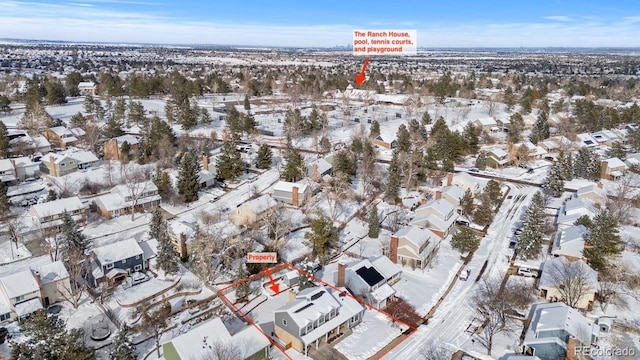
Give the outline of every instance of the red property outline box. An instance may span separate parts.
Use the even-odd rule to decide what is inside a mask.
[[[275,273],[286,268],[297,271],[307,277],[346,296],[348,296],[368,308],[386,316],[394,322],[407,326],[411,331],[406,337],[385,351],[379,358],[383,357],[408,339],[417,329],[401,320],[360,300],[353,296],[348,292],[343,291],[328,283],[296,267],[289,263],[282,263],[268,269],[271,274]],[[269,278],[265,269],[264,271],[242,280],[236,282],[222,288],[217,291],[218,296],[221,298],[248,323],[253,326],[262,334],[267,338],[272,345],[282,352],[286,359],[293,360],[278,343],[263,331],[258,324],[257,324],[230,300],[224,295],[238,285],[264,277]],[[284,290],[277,293],[279,294],[289,290]]]

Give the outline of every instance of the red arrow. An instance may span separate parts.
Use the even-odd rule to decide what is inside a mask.
[[[356,86],[360,86],[365,80],[365,74],[366,68],[369,62],[369,57],[366,57],[364,62],[363,67],[361,72],[355,75],[355,80]]]
[[[266,268],[266,272],[268,276],[271,283],[270,289],[276,294],[279,292],[279,284],[276,283],[273,278],[269,270],[269,268]]]

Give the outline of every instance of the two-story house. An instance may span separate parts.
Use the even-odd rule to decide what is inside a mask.
[[[66,155],[53,153],[48,153],[42,157],[40,165],[40,169],[42,173],[48,174],[55,177],[60,177],[69,174],[78,170],[77,164],[75,160],[70,157]]]
[[[67,154],[69,158],[75,160],[78,169],[86,169],[97,166],[99,163],[99,159],[90,151],[83,151],[74,151]]]
[[[558,230],[562,230],[569,227],[573,226],[576,220],[582,216],[586,215],[592,218],[597,214],[597,210],[591,201],[573,196],[566,201],[565,204],[560,207],[556,220]]]
[[[143,212],[154,208],[160,205],[161,197],[158,192],[157,186],[150,180],[141,182],[119,185],[111,189],[110,193],[96,197],[93,201],[93,203],[99,213],[106,218],[112,218],[136,212]]]
[[[599,207],[604,207],[608,199],[608,195],[601,182],[596,183],[598,184],[591,184],[578,188],[575,194],[576,197],[585,199],[589,200],[594,203]]]
[[[229,215],[229,220],[238,226],[249,226],[257,222],[258,220],[263,218],[266,213],[277,205],[276,201],[269,195],[266,194],[246,202],[234,210]]]
[[[464,197],[465,190],[460,187],[456,185],[446,186],[440,190],[436,190],[435,197],[436,200],[443,199],[451,203],[454,207],[458,207],[462,198]]]
[[[0,278],[0,288],[2,291],[3,303],[0,307],[0,321],[13,321],[26,316],[38,310],[43,309],[43,305],[41,299],[40,287],[31,270],[23,270]]]
[[[545,261],[542,265],[540,279],[538,285],[541,297],[550,301],[561,301],[567,303],[569,306],[581,309],[591,310],[598,287],[598,272],[594,270],[581,259],[572,262],[565,257],[556,257]]]
[[[598,324],[586,318],[577,310],[570,307],[563,303],[557,302],[555,303],[546,303],[534,304],[529,312],[528,326],[522,343],[526,355],[536,356],[542,360],[555,360],[565,358],[568,353],[573,353],[578,346],[584,346],[588,348],[597,343],[600,329]]]
[[[132,273],[146,271],[143,250],[135,239],[130,239],[92,249],[91,254],[91,272],[93,285],[96,286],[105,281],[109,284],[113,284],[123,280]]]
[[[452,229],[455,221],[457,219],[458,215],[453,204],[441,198],[432,200],[415,209],[415,216],[411,223],[413,225],[424,228],[427,228],[442,238],[447,237]]]
[[[616,157],[606,159],[601,162],[601,178],[608,180],[616,180],[624,175],[628,168],[626,164],[623,161]]]
[[[39,164],[33,162],[29,157],[17,157],[19,158],[0,159],[0,180],[5,183],[9,184],[13,184],[20,181],[23,181],[27,178],[34,177],[39,174]]]
[[[274,187],[272,197],[277,201],[282,202],[297,207],[302,206],[312,198],[312,187],[305,182],[297,182],[297,183],[282,181],[278,181]]]
[[[442,186],[445,187],[455,185],[463,189],[464,191],[469,190],[474,194],[478,191],[482,190],[482,187],[478,179],[470,175],[466,172],[455,173],[448,173],[446,177],[442,180]]]
[[[89,82],[79,82],[78,84],[78,88],[81,96],[95,96],[96,94],[96,86],[95,82],[91,81],[87,81]]]
[[[387,253],[389,258],[393,263],[411,266],[415,268],[424,269],[434,257],[440,245],[441,238],[430,230],[421,228],[414,226],[405,226],[391,236]]]
[[[314,181],[318,181],[322,179],[325,175],[331,175],[333,169],[332,164],[329,160],[332,160],[332,157],[323,158],[317,159],[311,162],[307,167],[306,171],[308,176]]]
[[[122,146],[126,142],[129,148],[129,156],[132,157],[138,151],[140,140],[139,138],[133,135],[126,134],[121,136],[111,139],[106,142],[103,147],[103,156],[104,160],[123,160]]]
[[[35,153],[47,153],[51,151],[51,145],[44,136],[40,135],[32,137],[24,130],[11,129],[8,130],[9,144],[10,146],[9,151],[12,156],[16,156],[31,155]]]
[[[378,309],[384,308],[397,292],[390,286],[400,279],[401,269],[389,259],[385,255],[370,259],[363,259],[349,263],[339,262],[338,269],[334,274],[334,281],[337,287],[346,287],[350,292],[363,301]]]
[[[50,142],[53,147],[58,148],[64,148],[71,145],[75,144],[78,140],[70,130],[63,126],[57,126],[43,131],[43,136]]]
[[[327,342],[331,338],[339,336],[341,330],[352,328],[362,321],[366,308],[354,298],[347,293],[345,289],[336,290],[328,287],[321,286],[308,288],[296,293],[291,289],[289,293],[289,302],[274,312],[274,332],[278,339],[285,344],[285,348],[292,347],[299,352],[307,355],[310,347],[315,345],[317,349],[321,342]]]
[[[571,261],[575,261],[584,258],[585,241],[584,236],[588,230],[582,225],[574,226],[570,226],[556,232],[554,242],[553,242],[551,254],[557,257],[561,256],[566,258]]]
[[[30,213],[39,225],[40,229],[59,229],[60,225],[62,225],[62,219],[65,212],[69,214],[75,222],[82,225],[86,224],[87,208],[78,197],[70,197],[39,204],[36,204],[31,207]]]
[[[487,154],[486,160],[487,159],[486,163],[488,167],[497,168],[502,168],[509,165],[512,161],[510,156],[508,152],[503,149],[499,148],[494,148],[487,151],[486,156]]]

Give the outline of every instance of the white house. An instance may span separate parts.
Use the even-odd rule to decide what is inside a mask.
[[[454,185],[456,185],[461,188],[465,191],[468,189],[473,193],[482,189],[480,181],[474,177],[465,172],[455,173],[457,174],[448,173],[446,177],[443,179],[442,184],[443,187]]]
[[[559,231],[572,226],[573,226],[576,220],[582,216],[586,215],[593,218],[596,215],[597,211],[593,203],[588,200],[576,197],[570,197],[563,206],[560,207],[556,221]]]
[[[337,287],[345,287],[351,291],[355,296],[368,303],[372,306],[379,309],[384,308],[396,292],[391,286],[400,279],[401,269],[384,255],[370,260],[364,259],[348,263],[339,262],[338,269],[334,275],[334,281]]]
[[[112,218],[127,214],[131,214],[133,211],[138,212],[143,212],[156,207],[160,205],[161,196],[159,195],[157,186],[150,180],[126,185],[119,185],[111,189],[110,193],[96,197],[93,201],[93,203],[99,213],[106,218]]]
[[[405,226],[392,235],[390,239],[389,250],[388,249],[389,258],[393,263],[400,264],[423,269],[429,264],[439,249],[441,238],[429,229],[425,229],[414,226]]]
[[[542,266],[540,278],[538,285],[541,297],[550,301],[559,301],[564,302],[573,307],[582,309],[591,310],[596,293],[598,289],[598,272],[594,270],[582,260],[571,261],[565,257],[557,257],[545,261]],[[567,286],[571,290],[566,291]]]
[[[424,228],[427,228],[442,238],[444,238],[448,236],[458,215],[453,204],[447,200],[441,199],[434,199],[422,205],[415,210],[415,216],[411,223],[413,225]]]
[[[584,251],[585,243],[584,235],[586,234],[587,230],[584,226],[581,225],[577,226],[570,226],[557,232],[552,247],[552,255],[556,256],[562,256],[572,261],[584,258],[583,251]]]
[[[30,214],[34,217],[43,229],[58,228],[62,223],[62,219],[65,212],[67,212],[73,219],[76,223],[85,224],[86,222],[86,207],[78,197],[71,197],[33,205],[30,210]]]

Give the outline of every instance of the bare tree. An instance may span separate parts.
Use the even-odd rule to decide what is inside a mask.
[[[400,209],[387,214],[386,221],[385,220],[386,225],[391,232],[395,233],[403,227],[407,220],[407,214],[404,209]]]
[[[487,108],[488,114],[489,116],[493,116],[498,109],[498,102],[491,96],[489,96],[489,98],[487,101]]]
[[[606,199],[606,207],[610,214],[621,224],[630,224],[634,217],[630,215],[634,208],[640,204],[640,194],[636,191],[640,183],[640,175],[630,172],[614,183],[611,189],[611,196]]]
[[[551,262],[545,262],[551,267],[548,269],[550,278],[553,284],[553,288],[561,295],[561,301],[565,302],[568,306],[575,308],[579,306],[584,297],[588,294],[596,291],[594,283],[597,282],[597,273],[581,260],[571,262],[564,257],[560,257]]]
[[[286,239],[286,235],[290,232],[293,226],[290,216],[287,216],[287,210],[283,203],[278,203],[266,212],[263,219],[267,227],[268,235],[269,239],[271,239],[271,243],[276,250],[280,250],[280,247],[285,245],[283,239]]]
[[[148,180],[147,174],[142,169],[131,163],[125,164],[121,164],[120,168],[121,174],[121,178],[127,189],[127,201],[131,204],[130,208],[131,214],[131,221],[135,221],[135,214],[140,200],[146,192],[150,190],[151,184]]]
[[[191,267],[194,272],[203,282],[208,283],[213,279],[213,275],[212,260],[215,252],[216,245],[218,242],[219,232],[207,233],[197,226],[189,249],[190,253],[189,257],[191,260]]]
[[[605,312],[609,304],[613,304],[619,308],[626,308],[629,306],[627,299],[633,299],[640,302],[640,275],[626,262],[620,261],[614,266],[608,267],[600,274],[601,276],[599,283],[598,294],[602,310]]]
[[[451,360],[451,355],[447,349],[441,344],[436,344],[433,342],[429,342],[422,345],[418,353],[419,358],[423,360]]]
[[[146,304],[140,305],[141,318],[141,322],[140,324],[141,330],[149,332],[153,335],[155,341],[158,358],[160,355],[160,338],[164,330],[168,324],[168,320],[171,314],[171,306],[169,302],[165,300],[156,310],[152,309],[153,306]]]

